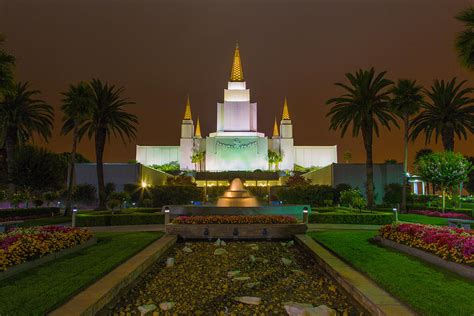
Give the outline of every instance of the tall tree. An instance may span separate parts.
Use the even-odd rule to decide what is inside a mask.
[[[11,190],[14,190],[13,178],[13,159],[16,146],[31,138],[36,134],[46,142],[51,135],[54,117],[53,108],[42,100],[34,98],[40,92],[37,90],[30,90],[27,82],[25,83],[19,83],[5,93],[4,98],[0,103],[0,139],[6,146],[8,182]]]
[[[433,135],[435,136],[435,142],[437,143],[440,136],[445,150],[454,151],[455,134],[460,139],[462,138],[467,139],[468,132],[474,133],[474,100],[470,95],[474,89],[469,87],[462,87],[467,81],[456,82],[456,77],[451,80],[446,82],[443,80],[435,80],[430,89],[425,91],[426,97],[421,106],[422,110],[414,119],[411,124],[411,136],[414,140],[422,131],[425,135],[425,144],[429,143]]]
[[[106,140],[110,140],[111,135],[118,136],[124,141],[133,139],[136,134],[136,127],[138,120],[136,116],[125,111],[124,107],[135,103],[121,97],[124,91],[124,87],[118,87],[104,83],[98,79],[94,79],[90,82],[90,86],[93,92],[91,113],[81,126],[79,132],[80,137],[86,134],[90,139],[94,138],[95,143],[97,172],[99,197],[99,204],[98,209],[106,209],[106,197],[103,166],[103,157]]]
[[[456,17],[456,19],[464,24],[464,30],[457,34],[455,42],[455,46],[458,56],[459,61],[461,65],[470,71],[474,70],[474,6],[470,6],[461,11]]]
[[[328,100],[327,104],[332,105],[331,111],[326,115],[330,117],[330,129],[335,130],[341,130],[341,136],[343,138],[348,128],[352,125],[352,136],[357,137],[361,132],[366,153],[366,191],[368,208],[372,208],[374,204],[373,160],[372,150],[374,133],[378,138],[380,126],[390,129],[391,122],[398,127],[390,103],[390,88],[393,82],[385,77],[386,72],[376,73],[373,67],[369,70],[359,70],[354,74],[348,72],[345,75],[350,85],[339,83],[334,84],[344,89],[345,93],[338,97]]]
[[[13,70],[15,63],[15,57],[9,54],[2,49],[5,41],[4,35],[0,34],[0,100],[2,100],[3,96],[6,92],[8,90],[13,86]]]
[[[70,156],[68,175],[68,179],[67,194],[65,206],[65,216],[71,211],[72,194],[74,179],[74,171],[76,159],[77,146],[80,139],[79,130],[91,113],[93,96],[94,96],[91,88],[86,82],[81,82],[75,85],[70,85],[66,92],[62,93],[63,97],[61,110],[63,111],[63,124],[61,134],[65,135],[72,132],[73,136],[72,148]]]
[[[401,209],[406,211],[406,205],[408,186],[408,146],[409,140],[410,118],[411,116],[416,114],[419,110],[423,99],[422,86],[418,85],[415,80],[404,79],[400,79],[396,84],[392,90],[393,95],[392,104],[398,116],[402,119],[404,127],[404,170],[402,194],[402,200]]]

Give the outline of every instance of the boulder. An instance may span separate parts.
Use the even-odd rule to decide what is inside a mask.
[[[176,303],[174,302],[163,302],[159,304],[160,309],[164,311],[170,310],[174,307]]]
[[[143,305],[138,307],[138,311],[139,310],[141,316],[144,316],[152,312],[157,309],[157,306],[153,304],[146,304],[148,305]]]
[[[242,303],[252,305],[259,305],[261,302],[261,298],[257,297],[244,296],[240,297],[235,297],[234,300],[235,300]]]

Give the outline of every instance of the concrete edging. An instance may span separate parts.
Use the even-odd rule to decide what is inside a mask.
[[[416,315],[416,313],[396,299],[376,284],[373,281],[345,263],[307,235],[295,235],[295,241],[311,253],[316,261],[323,270],[327,273],[359,303],[364,308],[372,315]]]
[[[443,268],[468,279],[474,281],[474,268],[461,264],[450,261],[445,260],[435,255],[425,251],[402,244],[378,236],[372,239],[383,246],[391,248],[397,250],[406,254],[414,256],[421,260],[439,267]]]
[[[67,255],[77,252],[97,243],[97,239],[93,237],[84,243],[75,246],[71,248],[62,249],[62,250],[55,252],[49,254],[40,258],[36,259],[32,261],[27,261],[18,265],[13,266],[2,272],[0,272],[0,281],[13,276],[17,274],[31,269],[41,265],[48,262],[52,261]]]
[[[122,289],[129,285],[134,281],[172,247],[177,242],[177,236],[173,235],[165,235],[160,238],[120,265],[103,277],[75,296],[67,302],[49,314],[53,316],[74,315],[94,315],[113,299]]]

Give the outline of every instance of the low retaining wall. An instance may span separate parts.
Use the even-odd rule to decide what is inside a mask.
[[[288,239],[298,234],[304,234],[307,229],[307,224],[166,224],[166,233],[177,235],[182,238],[193,239],[202,239],[217,238],[230,239],[234,238],[243,239]]]
[[[165,235],[135,255],[87,288],[75,296],[63,305],[49,314],[55,316],[65,316],[94,315],[101,310],[104,306],[112,301],[119,293],[124,288],[128,286],[170,249],[177,242],[177,236],[169,235]]]
[[[303,220],[303,210],[306,206],[310,213],[311,209],[310,205],[264,205],[256,207],[220,207],[213,205],[167,205],[162,208],[163,213],[166,206],[170,209],[170,217],[172,218],[183,215],[189,216],[204,215],[282,215],[293,216],[299,220]]]
[[[0,273],[0,280],[5,279],[17,274],[31,269],[50,261],[52,261],[67,255],[77,252],[97,243],[96,238],[92,238],[84,243],[71,248],[64,249],[47,255],[43,257],[36,259],[32,261],[27,261],[18,265],[12,266],[8,268],[4,271]]]
[[[435,255],[425,251],[402,244],[377,236],[373,240],[382,245],[391,248],[395,249],[402,252],[416,257],[424,261],[434,265],[448,270],[463,277],[467,278],[474,281],[474,268],[469,266],[445,260]]]
[[[356,270],[345,263],[307,235],[297,235],[295,238],[296,242],[308,251],[313,257],[319,266],[341,286],[356,301],[372,315],[388,315],[399,316],[416,315],[415,313],[377,285],[371,280]]]

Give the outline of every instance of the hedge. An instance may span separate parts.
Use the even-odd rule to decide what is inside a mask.
[[[317,213],[314,212],[309,215],[309,223],[317,223],[340,224],[356,224],[377,225],[391,224],[394,220],[394,215],[389,213],[343,213],[339,212]]]
[[[474,211],[473,209],[465,208],[456,208],[448,207],[444,209],[446,213],[448,212],[464,214],[470,216],[470,217],[474,217]],[[414,205],[409,205],[408,208],[410,210],[422,210],[435,211],[442,212],[442,208],[440,207],[429,207],[418,204],[412,204]]]
[[[102,226],[134,225],[155,224],[164,224],[164,214],[160,213],[132,213],[128,214],[114,214],[98,215],[82,214],[78,214],[76,218],[76,225],[79,227]]]
[[[21,208],[5,209],[1,209],[0,212],[0,219],[9,218],[9,217],[38,216],[38,217],[45,216],[58,215],[60,210],[56,207],[40,207],[36,208]]]
[[[278,195],[279,199],[285,204],[308,204],[313,207],[318,206],[324,206],[327,201],[331,201],[331,205],[337,196],[335,189],[330,186],[324,185],[303,185],[305,186],[284,187],[279,190]]]

